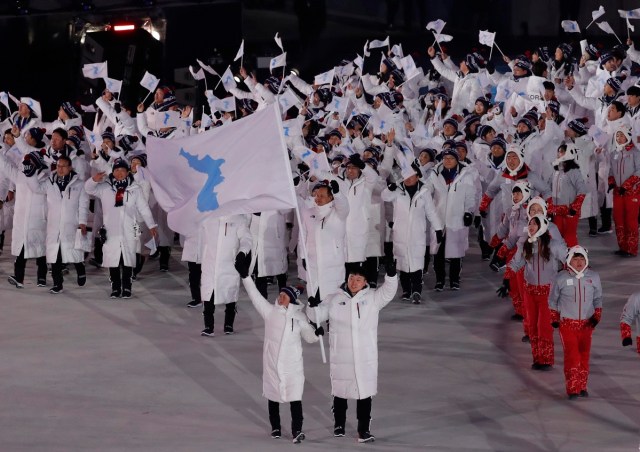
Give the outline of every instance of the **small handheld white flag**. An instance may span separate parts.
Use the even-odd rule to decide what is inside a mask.
[[[327,172],[331,171],[326,152],[317,153],[310,149],[304,146],[295,146],[292,152],[310,168],[310,172],[314,173],[323,172]]]
[[[105,81],[106,89],[113,93],[120,93],[122,88],[122,83],[124,83],[120,80],[109,78],[107,77],[103,80]]]
[[[447,23],[440,19],[437,19],[437,20],[429,22],[426,27],[427,30],[431,30],[432,31],[436,34],[440,34],[444,28],[446,24]]]
[[[188,68],[192,76],[195,80],[201,80],[205,79],[205,76],[203,68],[201,68],[196,72],[190,64]]]
[[[218,76],[219,78],[219,75],[212,67],[207,65],[201,61],[197,59],[197,63],[199,64],[201,68],[212,75]]]
[[[580,33],[580,29],[578,23],[575,21],[568,20],[564,20],[560,23],[564,31],[568,33]]]
[[[363,57],[360,56],[360,55],[356,55],[358,56],[354,59],[354,63],[360,70],[360,72],[362,72],[364,61]]]
[[[228,91],[233,88],[237,88],[237,84],[234,79],[233,74],[231,71],[230,67],[228,67],[223,74],[221,78],[221,81],[226,91]]]
[[[609,34],[613,34],[621,44],[622,42],[610,25],[609,25],[607,21],[602,21],[604,22],[597,23],[598,27],[603,31]]]
[[[285,52],[280,55],[275,57],[270,60],[270,71],[278,67],[286,66],[286,57],[287,53]]]
[[[404,57],[403,49],[402,48],[402,44],[396,44],[391,48],[391,52],[397,57],[402,58]]]
[[[215,99],[214,104],[215,110],[223,112],[231,112],[236,110],[236,100],[234,96],[230,96],[222,99]],[[212,106],[212,110],[214,109]]]
[[[147,71],[146,71],[141,81],[140,80],[140,85],[144,87],[146,89],[151,92],[155,91],[155,90],[159,84],[160,80],[160,79],[156,77],[152,74]]]
[[[90,130],[83,126],[84,133],[85,137],[86,140],[93,149],[97,148],[98,145],[101,141],[98,140],[98,135],[91,130]]]
[[[368,48],[369,50],[372,49],[384,47],[388,47],[389,45],[389,36],[387,36],[385,40],[382,41],[378,40],[374,40],[369,43]]]
[[[402,143],[398,143],[397,149],[394,155],[394,157],[400,168],[403,179],[404,180],[408,179],[407,178],[416,174],[415,170],[411,166],[414,157],[412,152],[409,147]]]
[[[38,118],[42,118],[42,115],[41,106],[39,102],[29,97],[21,97],[20,99],[20,103],[23,103],[29,107],[35,114]]]
[[[598,10],[592,12],[592,21],[587,25],[585,29],[587,29],[599,18],[606,13],[603,6],[600,6]]]
[[[244,38],[241,42],[240,46],[236,55],[234,59],[234,61],[236,61],[242,57],[244,53]]]
[[[618,10],[620,17],[627,19],[640,19],[640,8],[636,9],[627,11],[623,10]]]
[[[321,74],[315,76],[314,80],[314,84],[317,85],[332,84],[334,77],[335,71],[335,67],[331,69],[331,70]]]
[[[447,42],[448,42],[452,41],[453,37],[453,36],[445,34],[436,34],[435,36],[438,43]]]
[[[301,104],[301,101],[290,88],[287,87],[284,92],[280,95],[278,99],[283,111],[285,111],[293,107]]]
[[[329,112],[335,112],[339,113],[340,117],[342,118],[346,112],[347,107],[350,99],[334,95],[331,102],[326,106],[325,110]]]
[[[0,103],[2,103],[10,112],[11,110],[9,103],[9,97],[7,92],[0,92]]]
[[[490,32],[487,30],[480,30],[479,33],[479,43],[493,48],[496,33],[494,32]]]
[[[606,132],[599,128],[595,125],[593,125],[588,129],[588,134],[598,146],[603,147],[601,146],[606,146],[609,142],[611,138]]]
[[[277,45],[281,50],[283,53],[284,51],[282,41],[281,36],[280,38],[278,31],[275,35],[274,39]]]
[[[302,125],[301,116],[293,119],[282,122],[284,139],[288,138],[302,136]]]
[[[370,52],[368,51],[369,47],[369,41],[367,40],[364,46],[363,53],[364,57],[368,57],[370,56]]]
[[[107,61],[99,63],[85,64],[82,69],[83,74],[85,78],[95,79],[108,77]]]

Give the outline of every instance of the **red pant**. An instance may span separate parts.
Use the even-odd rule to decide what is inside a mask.
[[[614,194],[613,201],[613,216],[619,249],[635,256],[638,252],[638,217],[640,209],[640,197],[636,195],[625,194],[625,195]]]
[[[524,268],[521,268],[510,280],[510,289],[509,293],[511,297],[515,313],[523,316],[523,323],[524,335],[529,336],[527,322],[526,320],[527,316],[524,301]]]
[[[564,239],[568,248],[578,245],[577,231],[579,218],[579,214],[572,216],[554,216],[553,221],[556,225],[561,235]]]
[[[560,325],[560,336],[562,341],[564,352],[564,373],[565,377],[567,394],[578,394],[582,391],[586,391],[589,372],[589,361],[593,329],[587,320],[576,320],[563,318]]]
[[[530,285],[525,282],[524,293],[524,302],[527,315],[526,318],[533,358],[533,363],[554,365],[554,354],[553,331],[548,303],[548,298],[550,290],[550,285],[539,286],[535,285]]]

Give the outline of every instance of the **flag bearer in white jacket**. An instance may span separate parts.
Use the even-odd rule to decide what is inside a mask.
[[[204,328],[201,333],[202,336],[214,337],[214,314],[216,305],[225,305],[224,334],[233,334],[240,279],[233,266],[235,262],[250,254],[252,242],[247,219],[245,215],[232,215],[202,220],[201,229],[201,248],[199,252],[201,259],[201,296],[204,303]]]
[[[274,305],[263,297],[249,275],[251,255],[243,257],[236,262],[236,267],[251,302],[265,322],[263,354],[263,395],[268,401],[269,418],[271,425],[271,438],[281,437],[281,427],[279,409],[279,404],[289,402],[291,411],[291,430],[294,443],[299,443],[306,438],[302,431],[303,415],[301,401],[305,382],[301,338],[310,343],[317,342],[317,336],[324,334],[324,330],[313,325],[303,312],[297,299],[302,291],[294,287],[282,287]]]
[[[564,371],[567,393],[570,400],[580,397],[588,397],[587,384],[589,373],[589,362],[592,334],[602,315],[602,290],[599,274],[587,267],[589,263],[587,250],[577,244],[568,250],[566,262],[568,268],[557,275],[549,300],[552,327],[559,329],[564,351]]]
[[[75,248],[77,231],[86,236],[89,205],[89,199],[84,187],[84,181],[73,171],[71,160],[68,156],[62,155],[56,160],[56,170],[49,178],[39,179],[32,177],[28,178],[29,188],[35,193],[42,193],[46,195],[47,207],[46,260],[51,266],[53,285],[49,292],[53,294],[60,294],[63,290],[63,264],[73,263],[77,273],[77,282],[79,286],[84,286],[86,282],[86,273],[84,263],[84,250]]]
[[[251,217],[249,226],[252,238],[253,273],[255,277],[256,286],[263,297],[267,298],[268,279],[272,276],[276,277],[279,289],[286,286],[288,262],[287,257],[287,222],[286,218],[289,211],[283,210],[281,211],[267,211],[254,213]]]
[[[88,194],[100,199],[103,209],[104,227],[106,231],[106,238],[103,245],[103,266],[109,267],[111,283],[111,298],[130,298],[132,294],[132,278],[133,268],[136,263],[136,254],[141,229],[137,222],[138,214],[143,218],[153,237],[157,237],[157,228],[152,215],[141,188],[130,173],[128,163],[123,159],[117,159],[113,164],[112,174],[105,179],[105,172],[99,172],[85,182],[85,189]]]
[[[395,263],[391,262],[387,267],[387,273],[384,283],[376,289],[369,288],[363,270],[353,269],[340,290],[330,295],[316,308],[316,320],[318,324],[328,319],[330,323],[330,371],[333,399],[334,427],[334,436],[341,437],[345,435],[347,399],[355,399],[357,403],[358,433],[358,442],[369,442],[375,439],[370,431],[371,398],[377,394],[378,360],[377,333],[379,313],[394,297],[398,286]],[[310,296],[309,307],[315,306],[315,300]]]

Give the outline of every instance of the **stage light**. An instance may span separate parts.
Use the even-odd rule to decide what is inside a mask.
[[[120,32],[131,31],[135,30],[136,26],[133,24],[117,24],[119,25],[114,25],[113,30],[116,32]]]
[[[299,76],[300,75],[300,71],[296,68],[292,68],[290,72],[291,75],[294,75]]]

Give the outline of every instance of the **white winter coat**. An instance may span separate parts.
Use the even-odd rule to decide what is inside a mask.
[[[252,270],[257,264],[259,277],[279,275],[287,272],[288,265],[287,258],[287,239],[286,218],[288,211],[285,210],[281,211],[263,211],[260,216],[255,215],[251,215],[250,228],[252,239]]]
[[[438,217],[444,219],[445,231],[445,258],[463,258],[469,245],[468,240],[468,227],[463,225],[463,217],[465,213],[474,213],[478,207],[480,193],[476,189],[474,185],[474,174],[463,164],[459,164],[457,174],[453,181],[448,186],[441,172],[443,168],[442,163],[436,165],[426,184],[430,193],[432,193],[435,206],[438,213]],[[435,255],[438,251],[438,247],[431,247],[431,253]],[[435,243],[434,236],[436,231],[432,231],[432,242]]]
[[[248,228],[246,215],[233,215],[214,218],[209,218],[204,220],[201,225],[202,242],[201,257],[202,276],[201,281],[201,292],[203,300],[209,300],[214,293],[214,304],[224,304],[236,302],[238,297],[240,277],[234,267],[235,258],[239,252],[249,253],[251,249],[251,235]]]
[[[363,399],[377,395],[378,359],[377,333],[379,313],[395,296],[398,284],[397,277],[385,276],[385,282],[377,289],[372,289],[367,286],[352,297],[346,291],[342,290],[328,297],[316,309],[316,317],[318,324],[326,320],[330,320],[330,372],[332,389],[331,394],[340,398]]]
[[[438,56],[430,60],[434,67],[443,77],[454,83],[453,91],[451,97],[451,112],[461,114],[463,109],[467,109],[469,111],[473,111],[476,99],[482,96],[483,92],[482,87],[477,74],[473,73],[468,73],[465,77],[461,72],[457,72],[445,66]]]
[[[30,190],[35,193],[41,193],[46,195],[47,209],[46,248],[46,263],[53,263],[57,261],[58,250],[60,250],[62,263],[78,263],[84,261],[84,250],[75,249],[76,234],[80,224],[87,225],[89,209],[89,199],[84,187],[84,181],[75,173],[71,173],[72,177],[62,193],[55,181],[57,177],[54,173],[50,177],[43,179],[27,178]]]
[[[107,239],[103,246],[103,267],[118,267],[121,254],[125,266],[134,267],[136,263],[136,254],[141,230],[137,222],[138,213],[142,217],[148,228],[157,227],[155,223],[148,205],[144,198],[141,187],[130,176],[129,183],[124,193],[123,206],[115,207],[116,188],[112,184],[110,178],[106,178],[103,182],[98,183],[91,178],[85,182],[85,189],[88,194],[100,199],[102,205],[104,226],[107,232]]]
[[[423,269],[426,246],[430,244],[430,240],[427,236],[427,219],[435,235],[435,230],[443,230],[443,223],[437,212],[428,189],[422,182],[418,182],[419,186],[412,199],[402,183],[393,192],[386,188],[382,193],[382,200],[393,203],[393,244],[394,256],[397,260],[397,269],[404,272],[412,272]]]
[[[301,341],[301,337],[310,343],[319,341],[313,327],[309,324],[307,316],[302,312],[300,305],[290,304],[285,308],[277,303],[273,304],[269,302],[260,294],[251,278],[247,277],[242,280],[244,286],[254,306],[265,322],[263,353],[263,396],[271,401],[283,403],[301,400],[305,381]]]

